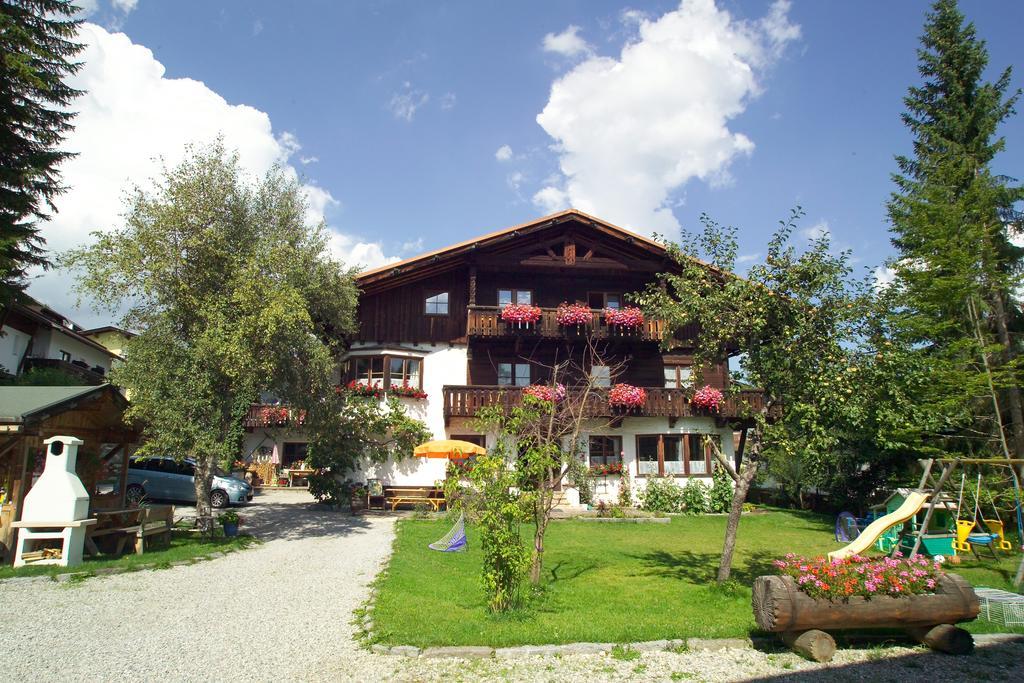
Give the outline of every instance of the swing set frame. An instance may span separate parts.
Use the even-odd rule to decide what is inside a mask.
[[[932,516],[936,507],[941,504],[948,513],[959,519],[959,511],[953,511],[942,493],[947,482],[958,467],[963,466],[966,477],[966,466],[974,465],[980,467],[1007,467],[1010,471],[1018,504],[1018,514],[1021,514],[1022,497],[1021,484],[1018,468],[1024,467],[1024,459],[997,458],[940,458],[920,461],[924,470],[917,490],[921,492],[932,491],[924,519],[914,533],[915,541],[909,557],[913,557],[918,554],[924,537],[927,533]],[[1021,544],[1022,558],[1014,579],[1014,585],[1019,587],[1024,580],[1024,538],[1018,539]],[[906,532],[902,530],[893,550],[893,554],[899,549]],[[942,467],[937,479],[933,472],[936,462]],[[976,508],[981,502],[976,501]]]

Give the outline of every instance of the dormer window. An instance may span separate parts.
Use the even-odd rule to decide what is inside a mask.
[[[520,289],[498,289],[498,298],[497,305],[500,307],[515,303],[515,304],[532,305],[533,301],[532,290]]]
[[[449,292],[438,292],[426,297],[425,302],[425,315],[449,315]]]

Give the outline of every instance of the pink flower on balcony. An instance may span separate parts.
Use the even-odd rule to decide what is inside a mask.
[[[510,304],[505,305],[501,312],[501,318],[504,322],[520,324],[530,324],[535,323],[541,319],[542,312],[540,307],[527,304]]]
[[[604,309],[604,316],[607,324],[627,328],[638,328],[643,324],[645,319],[642,310],[636,307],[627,306],[619,309],[611,308]]]
[[[704,386],[697,390],[691,400],[692,404],[697,407],[714,411],[718,411],[724,399],[723,393],[716,388],[709,386]]]
[[[558,307],[556,311],[556,319],[559,325],[565,326],[584,325],[588,325],[592,319],[592,311],[588,305],[580,303],[569,304],[563,301]]]
[[[620,383],[615,385],[609,390],[608,401],[612,407],[637,408],[641,407],[646,403],[647,395],[646,391],[642,388]]]
[[[555,403],[562,401],[566,395],[566,390],[564,384],[558,384],[554,386],[540,385],[532,385],[528,386],[523,389],[523,394],[533,397],[546,402]]]

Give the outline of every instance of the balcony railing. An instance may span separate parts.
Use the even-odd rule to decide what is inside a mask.
[[[664,337],[667,327],[664,321],[655,319],[647,320],[637,328],[628,328],[620,326],[610,326],[604,320],[602,310],[593,310],[590,325],[570,326],[562,326],[557,322],[557,308],[541,308],[541,318],[536,323],[526,324],[508,323],[501,319],[502,307],[492,306],[469,306],[467,318],[467,336],[471,338],[497,338],[519,336],[532,336],[544,338],[562,338],[583,337],[590,334],[599,339],[621,339],[660,342]],[[696,326],[688,326],[678,335],[682,338],[692,338],[696,336]]]
[[[279,405],[253,404],[249,407],[246,415],[243,419],[243,428],[248,429],[282,427],[293,427],[302,426],[305,420],[305,415],[304,411]]]
[[[641,407],[629,410],[611,408],[603,392],[594,392],[589,398],[586,412],[588,416],[597,418],[604,417],[633,416],[682,418],[687,417],[714,417],[729,420],[745,420],[764,409],[764,394],[759,391],[745,390],[727,398],[718,412],[711,412],[694,406],[689,399],[690,394],[687,390],[654,387],[645,389],[647,396],[645,404]],[[521,403],[521,389],[513,387],[485,386],[463,386],[447,385],[443,387],[444,405],[444,415],[446,422],[453,417],[475,417],[480,409],[489,406],[498,406],[508,409]]]

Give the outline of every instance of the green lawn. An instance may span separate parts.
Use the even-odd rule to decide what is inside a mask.
[[[788,552],[817,556],[840,546],[833,539],[832,518],[790,511],[774,511],[743,517],[732,577],[741,585],[728,592],[713,585],[725,526],[724,516],[677,517],[669,524],[604,524],[573,521],[555,521],[548,532],[545,591],[514,615],[494,616],[487,613],[479,579],[481,556],[473,528],[468,529],[470,551],[461,553],[441,553],[429,550],[426,545],[443,535],[451,525],[446,521],[403,520],[399,523],[394,553],[386,573],[380,579],[373,613],[375,637],[385,643],[425,646],[469,644],[499,646],[577,642],[630,642],[671,638],[744,636],[754,631],[749,587],[754,577],[772,571],[771,560]],[[1008,589],[1019,557],[1015,556],[999,563],[967,561],[955,570],[974,584]],[[1006,631],[982,621],[969,627],[975,631]]]
[[[0,579],[25,576],[52,575],[73,572],[94,572],[100,568],[117,567],[131,570],[169,567],[171,562],[200,558],[215,552],[230,552],[248,547],[257,541],[253,536],[243,535],[229,538],[219,535],[212,538],[205,538],[198,534],[176,528],[172,533],[170,548],[147,551],[144,555],[128,554],[115,559],[102,555],[97,558],[86,557],[81,565],[73,568],[49,565],[26,566],[16,570],[8,565],[0,566]]]

